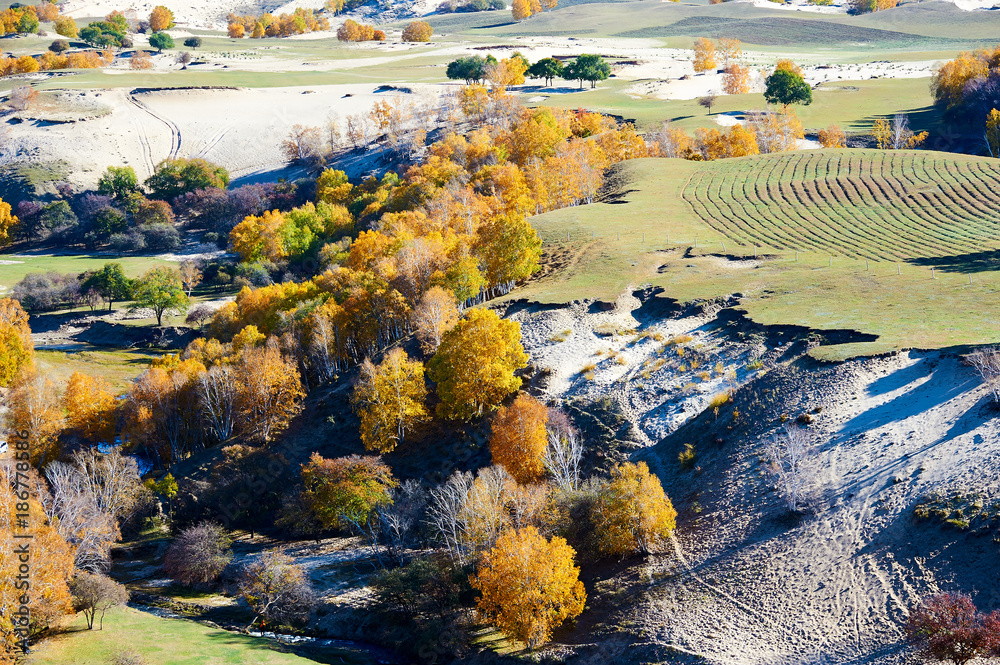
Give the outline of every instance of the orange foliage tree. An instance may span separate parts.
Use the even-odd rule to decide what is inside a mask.
[[[30,452],[30,461],[38,468],[59,457],[61,450],[59,446],[59,438],[64,426],[63,410],[58,391],[54,383],[30,367],[21,371],[12,383],[9,398],[10,407],[5,416],[6,424],[9,431],[26,433]]]
[[[723,91],[727,94],[731,95],[746,94],[750,92],[750,69],[737,63],[733,63],[727,66],[725,74],[723,78]]]
[[[94,377],[75,371],[70,377],[64,394],[63,401],[67,416],[66,423],[68,428],[74,430],[83,437],[93,442],[112,442],[117,422],[118,408],[118,400],[112,391],[109,383],[101,377]]]
[[[568,619],[578,617],[585,607],[586,595],[583,584],[579,579],[579,568],[574,565],[575,552],[563,538],[557,537],[547,540],[534,527],[530,526],[519,530],[509,530],[500,536],[492,549],[482,554],[478,572],[471,579],[472,586],[482,594],[477,600],[477,608],[489,621],[508,634],[534,648],[546,642],[551,636],[552,630]]]
[[[407,42],[429,42],[433,34],[433,29],[431,25],[425,21],[413,21],[406,26],[402,33],[402,41]]]
[[[637,551],[647,553],[663,539],[669,537],[675,529],[677,514],[657,478],[650,473],[646,464],[641,462],[637,464],[625,463],[614,468],[610,482],[600,491],[594,510],[593,517],[601,551],[610,555],[626,555]]]
[[[548,411],[544,404],[526,394],[520,394],[510,406],[501,408],[494,417],[492,424],[492,432],[489,442],[493,463],[503,466],[518,483],[525,484],[537,482],[542,479],[545,469],[543,459],[548,439],[546,429],[548,418]]]
[[[832,124],[825,129],[821,130],[818,134],[818,142],[825,148],[841,148],[845,147],[846,134],[839,126]]]
[[[28,316],[18,301],[8,298],[1,298],[0,303],[0,386],[8,386],[23,368],[33,365],[34,350],[30,327],[28,325]]]

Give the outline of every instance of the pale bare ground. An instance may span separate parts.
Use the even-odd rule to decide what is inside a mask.
[[[749,337],[734,338],[717,319],[718,306],[700,309],[658,308],[625,293],[610,312],[581,301],[562,308],[515,306],[508,317],[518,321],[534,366],[552,371],[542,394],[550,400],[611,396],[633,424],[634,459],[648,461],[681,512],[677,544],[645,562],[650,588],[634,609],[637,641],[648,647],[704,656],[706,662],[730,665],[789,665],[801,663],[917,663],[902,641],[902,622],[921,596],[942,591],[971,592],[983,610],[1000,606],[1000,586],[994,572],[998,546],[991,540],[914,519],[913,506],[932,492],[979,490],[989,497],[1000,495],[1000,410],[993,406],[978,376],[956,354],[913,351],[831,365],[804,359],[793,341],[779,346]],[[796,517],[788,513],[767,470],[767,444],[782,428],[781,413],[817,445],[809,511]],[[661,344],[630,332],[611,336],[596,333],[631,328],[669,336],[689,335],[686,358],[697,352],[735,372],[726,379],[714,373],[704,382],[678,370],[676,351],[659,352]],[[773,414],[729,427],[706,408],[709,397],[732,388],[736,399],[773,401]],[[676,457],[686,441],[697,445],[697,470],[683,470]],[[622,354],[624,365],[593,354],[604,348]],[[794,423],[796,414],[813,413],[813,423],[802,428]],[[663,357],[669,362],[643,377],[643,368]],[[589,380],[579,370],[596,360],[597,366]],[[751,359],[763,360],[761,371],[746,368]],[[753,270],[753,265],[735,265],[734,270]]]

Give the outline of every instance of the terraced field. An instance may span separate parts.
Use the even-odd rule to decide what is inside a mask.
[[[711,227],[739,244],[881,260],[915,260],[977,253],[1000,248],[1000,164],[996,160],[914,151],[819,151],[711,162],[696,171],[683,189],[683,197],[701,219]]]

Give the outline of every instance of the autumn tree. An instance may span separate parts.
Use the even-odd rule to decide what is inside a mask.
[[[729,95],[747,94],[750,90],[750,71],[748,67],[744,67],[737,63],[732,63],[727,66],[723,78],[723,91]]]
[[[239,430],[250,440],[267,444],[288,427],[291,421],[302,409],[302,401],[305,396],[302,386],[301,377],[294,361],[283,357],[276,343],[270,342],[259,348],[253,347],[244,348],[235,362],[237,392],[235,405]]]
[[[906,639],[926,658],[962,665],[978,658],[988,657],[1000,650],[1000,610],[987,614],[979,613],[971,598],[967,595],[956,593],[943,593],[925,598],[910,613],[905,625]]]
[[[316,167],[321,167],[324,161],[324,154],[323,137],[319,127],[295,124],[290,131],[289,135],[281,144],[282,151],[289,162],[304,164]]]
[[[516,370],[526,367],[528,358],[520,342],[520,323],[504,320],[491,310],[474,309],[468,312],[465,318],[444,334],[437,352],[428,364],[430,378],[437,383],[437,392],[441,401],[438,407],[438,415],[447,418],[467,420],[483,414],[484,410],[499,404],[506,396],[516,391],[521,386],[521,379],[515,375]]]
[[[58,16],[53,23],[53,27],[56,33],[64,37],[71,38],[76,38],[78,35],[78,29],[75,20],[67,16]]]
[[[642,461],[637,464],[625,463],[617,466],[612,470],[611,479],[600,492],[594,508],[593,519],[601,551],[606,554],[623,556],[636,552],[648,553],[662,540],[672,535],[676,525],[676,512],[663,490],[659,480],[649,472],[648,466]]]
[[[155,6],[149,17],[149,24],[150,28],[154,33],[174,27],[174,16],[171,10],[164,6]]]
[[[0,662],[15,663],[25,653],[29,638],[56,624],[61,617],[72,610],[68,583],[73,573],[73,551],[57,531],[43,509],[37,477],[33,472],[18,471],[15,463],[0,464],[0,607],[5,608],[0,620]],[[31,558],[26,580],[18,550],[26,540],[30,542]],[[27,601],[29,616],[17,621],[13,615],[23,603],[25,581],[31,585]],[[17,446],[19,439],[11,437],[9,445],[14,455],[25,452]],[[24,519],[30,526],[30,530],[24,526]]]
[[[785,71],[799,76],[803,76],[803,71],[801,67],[789,59],[780,59],[776,61],[774,72]]]
[[[1000,110],[993,108],[987,115],[985,124],[984,141],[991,156],[995,158],[1000,157]]]
[[[697,99],[697,103],[701,106],[706,109],[709,115],[711,115],[711,109],[715,104],[717,100],[717,96],[711,93],[701,97]]]
[[[896,114],[890,122],[884,119],[877,119],[873,124],[873,134],[878,148],[888,150],[898,150],[913,149],[920,146],[927,138],[928,132],[924,131],[917,134],[910,130],[908,118],[903,114]]]
[[[130,69],[135,70],[147,70],[153,68],[153,63],[149,53],[141,49],[136,49],[133,53],[129,60]]]
[[[270,624],[305,619],[315,602],[315,596],[308,576],[302,567],[294,563],[293,559],[287,555],[276,551],[268,551],[256,557],[240,571],[237,581],[237,597],[249,606],[254,615],[246,630],[250,630],[261,618]]]
[[[716,56],[716,50],[714,45],[708,38],[698,38],[694,44],[694,52],[693,65],[695,73],[702,73],[713,70],[717,67]]]
[[[442,336],[456,324],[459,318],[459,312],[455,302],[454,293],[435,285],[424,293],[418,305],[411,314],[411,321],[425,352],[432,353],[436,351],[441,342]]]
[[[203,274],[198,265],[195,261],[188,260],[181,262],[179,271],[181,282],[187,296],[190,297],[193,290],[202,280]]]
[[[64,417],[59,393],[54,383],[33,368],[25,368],[18,374],[10,385],[9,408],[5,415],[5,421],[8,431],[26,433],[31,463],[39,469],[60,455],[59,438],[64,426]]]
[[[837,125],[832,124],[825,129],[821,130],[818,134],[818,140],[823,148],[841,148],[845,147],[846,135]]]
[[[362,364],[352,399],[359,413],[361,438],[366,449],[384,454],[390,452],[404,440],[405,433],[428,418],[423,364],[418,361],[411,361],[402,349],[397,348],[389,351],[382,362],[376,366],[367,357]]]
[[[126,587],[104,574],[79,571],[70,584],[70,589],[72,593],[74,609],[83,612],[87,623],[88,629],[93,630],[97,613],[100,613],[100,629],[103,629],[103,619],[107,610],[113,607],[125,605],[129,598],[129,593]]]
[[[402,33],[402,41],[407,42],[429,42],[433,34],[433,29],[431,25],[424,21],[414,21],[407,24]]]
[[[515,21],[521,21],[532,16],[532,9],[530,0],[513,0],[512,7],[512,16]]]
[[[161,266],[152,269],[137,280],[133,289],[133,303],[129,310],[133,311],[142,308],[152,309],[157,319],[157,326],[162,326],[162,318],[165,313],[184,314],[190,301],[183,288],[181,277],[178,271],[169,267]]]
[[[731,61],[738,59],[742,56],[742,49],[740,39],[723,37],[718,39],[718,52],[721,56],[723,60],[723,67],[728,69],[731,65]]]
[[[812,89],[804,80],[801,74],[785,68],[781,68],[774,71],[765,81],[766,88],[764,94],[765,100],[772,104],[780,104],[784,107],[797,103],[807,105],[812,102]]]
[[[11,206],[0,198],[0,248],[9,245],[12,239],[12,233],[19,223],[18,217],[12,214]]]
[[[575,552],[563,538],[557,537],[547,540],[532,526],[517,530],[509,530],[500,536],[493,548],[482,555],[478,571],[471,579],[471,585],[481,593],[477,601],[477,608],[486,619],[508,634],[525,643],[533,649],[548,641],[554,628],[582,613],[585,606],[586,595],[583,584],[579,579],[579,568],[574,565]]]
[[[34,349],[30,328],[28,324],[28,315],[22,308],[18,301],[10,298],[0,298],[0,386],[10,386],[16,377],[24,370],[30,368],[33,363]]]
[[[163,565],[164,571],[176,581],[187,586],[211,583],[215,581],[232,559],[231,538],[219,524],[212,522],[204,522],[182,530],[171,544],[165,556]]]
[[[309,463],[302,466],[303,489],[301,495],[301,503],[309,519],[313,520],[323,529],[337,528],[354,531],[366,537],[377,555],[377,519],[376,510],[392,503],[392,491],[398,484],[387,465],[379,457],[354,455],[335,459],[326,459],[315,453],[311,457]]]
[[[502,407],[496,414],[492,422],[492,432],[489,442],[493,463],[503,466],[518,483],[525,484],[535,483],[542,479],[545,471],[544,459],[547,442],[546,426],[548,419],[547,409],[542,403],[526,394],[520,394],[509,407]]]
[[[66,412],[66,426],[88,440],[95,443],[109,443],[113,441],[119,410],[119,402],[110,385],[102,376],[95,377],[75,371],[69,378],[63,398],[63,402]]]
[[[483,274],[490,288],[501,293],[509,292],[517,281],[526,279],[538,270],[538,262],[541,255],[541,240],[536,231],[522,214],[513,213],[494,217],[480,227],[474,251],[483,264]]]

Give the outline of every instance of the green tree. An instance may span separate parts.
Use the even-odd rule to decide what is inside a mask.
[[[485,77],[488,61],[481,56],[463,56],[449,63],[446,70],[446,74],[449,79],[458,80],[463,80],[468,84],[481,83]]]
[[[541,59],[529,67],[526,72],[533,79],[544,79],[546,87],[553,85],[553,82],[556,77],[562,77],[565,68],[561,61],[550,57]]]
[[[180,274],[172,268],[161,266],[151,270],[136,281],[133,291],[133,303],[130,309],[148,308],[153,309],[157,319],[157,326],[161,326],[163,314],[169,312],[184,313],[189,303],[188,297],[184,291]]]
[[[23,11],[17,24],[17,32],[21,34],[36,33],[38,32],[40,23],[36,14],[32,11]]]
[[[125,214],[116,208],[110,207],[106,207],[96,213],[93,219],[92,228],[95,233],[100,237],[105,238],[113,234],[126,232],[128,227]]]
[[[196,37],[188,37],[184,42],[184,46],[191,48],[200,48],[203,42],[201,37],[194,36]]]
[[[592,88],[596,87],[596,82],[604,80],[610,76],[611,67],[600,55],[584,54],[579,56],[565,67],[562,75],[565,80],[579,80],[581,89],[585,80],[590,82]]]
[[[200,158],[187,159],[180,158],[163,160],[156,167],[153,174],[144,182],[154,198],[171,201],[179,195],[200,189],[216,188],[225,189],[229,183],[229,172],[224,168]]]
[[[120,26],[115,23],[106,21],[92,23],[79,31],[80,39],[89,44],[96,47],[121,47],[127,40],[127,29],[123,30]]]
[[[171,473],[167,473],[164,477],[157,481],[149,479],[145,482],[145,486],[152,492],[167,499],[168,503],[168,515],[172,513],[172,499],[177,495],[179,488],[178,484]]]
[[[774,104],[780,104],[785,107],[794,103],[809,105],[812,100],[812,90],[800,74],[786,69],[778,69],[766,78],[765,101]]]
[[[149,36],[149,42],[150,46],[157,49],[160,54],[165,49],[169,49],[174,48],[175,44],[173,38],[168,34],[164,32],[157,32]]]
[[[128,195],[139,191],[139,185],[138,178],[133,168],[129,166],[119,167],[109,166],[98,182],[98,192],[103,195],[108,196],[120,201],[125,199]]]
[[[90,273],[85,273],[82,280],[81,289],[85,293],[92,289],[104,300],[108,303],[110,312],[115,301],[127,300],[131,297],[133,285],[132,280],[125,276],[120,263],[114,262],[108,262],[100,270]]]

